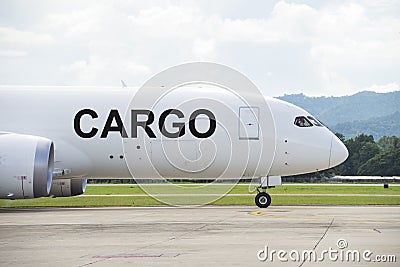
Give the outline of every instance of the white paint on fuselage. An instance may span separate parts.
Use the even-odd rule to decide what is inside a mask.
[[[241,99],[225,91],[210,87],[198,89],[194,87],[168,94],[152,107],[140,107],[154,111],[155,119],[151,127],[157,138],[151,139],[145,134],[142,128],[138,127],[139,135],[137,139],[131,138],[131,125],[124,123],[128,138],[122,139],[118,132],[110,132],[106,138],[99,138],[111,109],[117,109],[123,121],[128,110],[131,101],[138,89],[135,88],[53,87],[0,87],[0,93],[0,119],[1,131],[6,131],[44,137],[53,140],[55,147],[55,168],[71,170],[70,177],[109,177],[122,178],[131,176],[126,160],[130,160],[129,166],[137,178],[155,177],[155,171],[165,177],[181,177],[194,178],[242,175],[248,177],[270,175],[290,175],[325,169],[333,165],[329,158],[333,158],[331,148],[334,143],[337,151],[336,163],[346,159],[347,151],[342,143],[325,127],[316,127],[300,128],[293,123],[296,116],[305,116],[310,115],[306,111],[289,103],[271,98],[264,97],[269,106],[259,106],[260,140],[239,140],[239,108],[247,105]],[[218,123],[215,134],[208,139],[196,139],[190,132],[187,124],[190,113],[199,108],[208,108],[215,114]],[[171,126],[174,121],[185,122],[186,134],[178,139],[170,139],[163,137],[158,128],[158,120],[161,112],[170,108],[182,110],[185,116],[182,120],[170,115],[166,121],[166,126],[169,131],[173,131]],[[83,131],[89,131],[93,127],[99,128],[97,134],[92,138],[83,139],[74,132],[74,117],[81,109],[92,109],[98,114],[98,118],[93,119],[88,116],[82,116],[81,127]],[[199,130],[207,129],[207,122],[198,121]],[[187,145],[191,147],[182,149],[179,157],[175,157],[176,149]],[[160,146],[163,140],[168,150],[163,154],[159,154],[165,147]],[[243,160],[249,160],[243,168]],[[255,102],[263,103],[263,100],[256,99]],[[141,149],[132,149],[137,147],[136,142]],[[153,169],[149,168],[149,164],[153,165]],[[230,167],[226,169],[228,162]]]

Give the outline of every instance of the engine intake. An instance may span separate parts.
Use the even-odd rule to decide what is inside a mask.
[[[12,133],[0,133],[0,198],[18,199],[27,198],[34,198],[48,196],[52,181],[52,176],[54,165],[54,149],[53,142],[48,139],[36,136],[16,134]]]

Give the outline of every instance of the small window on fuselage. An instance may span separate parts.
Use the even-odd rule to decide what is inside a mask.
[[[311,127],[314,125],[304,116],[300,116],[295,118],[294,124],[299,127]]]

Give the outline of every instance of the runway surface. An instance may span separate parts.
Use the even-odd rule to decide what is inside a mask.
[[[400,258],[400,206],[282,206],[263,209],[247,206],[231,206],[224,207],[180,208],[164,207],[134,208],[66,208],[0,209],[0,266],[171,266],[320,266],[324,264],[336,266],[399,266]],[[317,255],[316,261],[303,260],[299,255],[305,252]],[[360,262],[347,261],[345,255],[351,260],[356,250],[361,256]],[[387,261],[396,257],[396,262],[376,262],[376,256]],[[280,258],[276,254],[270,254],[272,250],[281,251]]]
[[[274,196],[329,196],[359,196],[382,197],[400,197],[400,195],[392,194],[323,194],[325,193],[317,194],[281,194],[277,193],[277,194],[272,193],[269,195]],[[213,196],[218,197],[229,196],[233,197],[242,196],[248,196],[252,197],[255,196],[249,193],[247,194],[153,194],[150,196],[155,197],[194,197],[198,196],[202,197],[207,196],[205,197]],[[91,195],[87,194],[88,195],[81,195],[77,197],[119,197],[117,196],[124,197],[134,197],[147,196],[149,195],[143,194],[126,194],[94,195],[96,194]]]

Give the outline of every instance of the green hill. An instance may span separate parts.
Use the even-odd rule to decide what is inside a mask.
[[[375,136],[374,137],[376,141],[383,136],[391,136],[395,135],[400,136],[400,112],[398,111],[391,115],[379,117],[361,121],[357,121],[342,123],[336,125],[331,127],[332,132],[339,132],[343,134],[346,138],[353,138],[358,135],[364,133]]]
[[[305,109],[329,126],[332,126],[341,123],[347,122],[367,120],[367,119],[390,115],[400,110],[400,91],[398,91],[387,93],[378,93],[366,91],[349,96],[335,97],[308,97],[303,94],[285,95],[277,98],[294,104]]]

